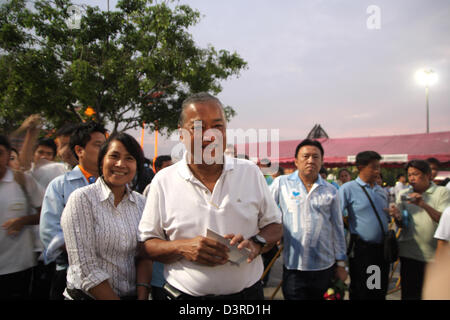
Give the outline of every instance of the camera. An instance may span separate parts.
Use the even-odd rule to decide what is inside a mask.
[[[404,194],[400,196],[401,200],[401,201],[405,202],[407,201],[411,201],[413,198],[408,194]]]

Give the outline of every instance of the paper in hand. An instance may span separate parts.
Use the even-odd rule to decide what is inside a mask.
[[[240,250],[236,246],[232,246],[229,244],[230,240],[225,238],[224,237],[209,229],[207,229],[207,233],[206,237],[212,239],[216,240],[225,245],[229,248],[230,252],[228,252],[229,261],[234,264],[236,265],[240,265],[243,261],[246,261],[249,256],[251,252],[248,248],[244,248]]]

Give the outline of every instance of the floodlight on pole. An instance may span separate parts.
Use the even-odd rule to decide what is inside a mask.
[[[425,86],[426,96],[426,133],[429,133],[429,87],[437,82],[437,75],[433,70],[428,68],[429,69],[422,69],[416,72],[415,78],[420,84]]]

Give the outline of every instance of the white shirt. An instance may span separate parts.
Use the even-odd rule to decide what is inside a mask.
[[[44,190],[53,179],[60,175],[64,174],[66,171],[64,164],[62,163],[51,161],[44,159],[40,159],[37,164],[33,163],[31,168],[29,172],[34,177],[37,182],[41,184]]]
[[[23,191],[21,186],[16,182],[12,171],[8,168],[4,176],[0,181],[0,226],[7,221],[13,218],[19,218],[33,213],[30,211],[31,207],[40,207],[42,202],[43,195],[43,191],[38,184],[29,174],[25,173],[25,184],[28,195],[28,199]],[[4,228],[0,227],[0,275],[8,274],[25,270],[36,265],[33,250],[33,241],[32,226],[25,226],[18,235],[9,236]]]
[[[447,207],[442,214],[440,218],[439,224],[435,233],[434,238],[442,240],[449,241],[450,243],[450,207]]]
[[[28,171],[33,177],[40,185],[44,191],[45,191],[49,183],[55,178],[65,173],[65,169],[64,164],[44,159],[40,159],[37,164],[33,163],[31,169]],[[35,225],[37,226],[32,226],[33,230],[34,238],[34,252],[44,252],[44,247],[40,239],[39,229],[39,225]],[[42,203],[38,206],[41,207]]]
[[[139,226],[140,240],[144,241],[153,238],[157,238],[170,241],[205,236],[208,228],[221,235],[230,234],[241,234],[247,239],[258,233],[260,229],[271,223],[281,223],[281,213],[270,194],[267,184],[258,167],[250,161],[225,157],[225,161],[223,171],[216,183],[212,193],[192,174],[186,162],[186,153],[182,160],[171,166],[160,171],[153,179],[142,218]],[[167,282],[178,289],[190,295],[196,296],[213,295],[225,295],[239,292],[253,285],[261,277],[263,270],[262,258],[259,256],[249,264],[245,261],[238,266],[227,263],[223,265],[212,267],[206,266],[183,259],[170,264],[165,264],[164,273]]]
[[[120,296],[136,295],[136,278],[135,257],[137,253],[138,235],[138,226],[145,203],[145,198],[136,192],[131,192],[127,188],[127,193],[117,207],[114,206],[114,196],[101,177],[95,183],[78,189],[71,193],[61,218],[61,223],[69,259],[69,266],[67,276],[67,287],[73,289],[80,289],[86,292],[107,279],[115,293]],[[70,298],[66,293],[66,297]]]
[[[395,198],[397,198],[400,192],[405,189],[409,188],[408,185],[406,185],[402,183],[399,181],[397,181],[395,185],[394,190]]]

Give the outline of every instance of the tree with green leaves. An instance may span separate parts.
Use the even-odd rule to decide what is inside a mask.
[[[240,73],[248,64],[237,54],[211,47],[199,48],[187,30],[199,22],[200,13],[186,5],[179,5],[172,1],[157,2],[150,0],[119,0],[115,10],[106,12],[92,6],[75,6],[68,0],[37,0],[32,2],[23,0],[9,0],[0,6],[0,126],[5,131],[17,128],[29,114],[38,113],[47,120],[47,128],[59,127],[65,122],[81,122],[88,117],[113,126],[113,131],[123,131],[142,126],[143,122],[149,130],[160,129],[175,130],[182,101],[191,93],[205,91],[217,94],[222,90],[220,82]],[[226,107],[227,117],[234,116],[234,110],[230,107]]]

